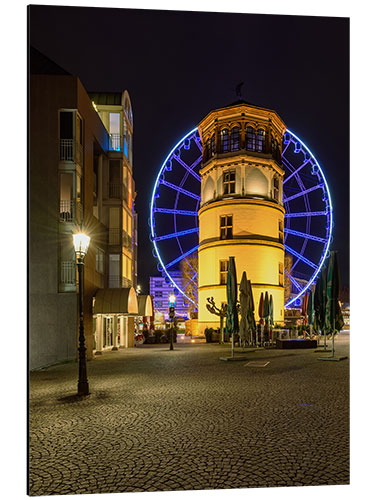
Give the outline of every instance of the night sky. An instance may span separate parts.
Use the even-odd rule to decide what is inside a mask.
[[[322,167],[331,191],[334,219],[333,243],[331,248],[338,251],[342,284],[349,287],[349,19],[340,18],[204,13],[96,8],[31,6],[29,21],[29,36],[31,44],[69,72],[79,77],[87,91],[130,92],[134,116],[134,174],[137,194],[136,209],[139,215],[138,267],[139,279],[143,291],[148,290],[148,277],[156,272],[156,261],[151,252],[148,221],[150,200],[155,178],[169,150],[211,110],[228,105],[237,99],[232,89],[243,81],[242,98],[256,105],[276,110],[289,128],[307,144]]]

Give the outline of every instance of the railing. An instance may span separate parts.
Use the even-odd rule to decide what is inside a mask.
[[[74,143],[73,139],[60,139],[60,160],[65,161],[74,161]]]
[[[76,265],[74,261],[61,261],[60,272],[60,283],[63,284],[71,284],[75,285],[76,283]]]
[[[82,166],[83,153],[83,149],[81,144],[73,139],[60,139],[60,152],[59,157],[60,161],[67,161],[76,162]]]
[[[109,150],[120,151],[121,151],[121,139],[120,134],[114,134],[114,133],[109,135]]]
[[[108,280],[108,287],[111,288],[127,288],[131,286],[131,281],[124,277],[115,275],[109,275]]]
[[[125,231],[118,228],[110,228],[108,231],[108,244],[111,245],[119,245],[124,246],[127,250],[132,250],[132,239]]]
[[[111,245],[121,245],[122,243],[121,233],[121,229],[117,228],[110,228],[108,231],[108,244]]]
[[[81,203],[74,200],[60,200],[60,221],[67,222],[72,222],[74,221],[81,222],[82,220],[83,211]]]

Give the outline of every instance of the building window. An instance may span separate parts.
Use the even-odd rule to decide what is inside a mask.
[[[231,171],[224,172],[223,179],[223,193],[224,195],[228,194],[232,194],[235,193],[235,170]]]
[[[228,260],[220,260],[219,268],[220,270],[220,274],[219,278],[220,280],[220,284],[222,285],[227,283],[228,265]]]
[[[162,288],[163,286],[163,281],[158,280],[160,281],[155,281],[154,283],[154,287],[158,288]]]
[[[246,149],[250,151],[255,151],[255,146],[256,138],[254,128],[249,126],[249,127],[246,128]]]
[[[233,219],[232,215],[225,215],[220,217],[220,239],[232,239],[233,237]]]
[[[210,155],[209,153],[210,149],[210,143],[209,139],[208,139],[205,144],[204,153],[204,161],[207,161],[209,159]]]
[[[229,148],[229,133],[228,129],[223,129],[221,132],[221,145],[222,151],[223,153],[228,152]]]
[[[96,250],[96,270],[97,272],[102,274],[104,273],[105,259],[105,252],[101,249],[97,247]]]
[[[210,144],[211,152],[211,156],[213,156],[214,155],[216,151],[215,144],[215,136],[214,134],[211,138]]]
[[[283,243],[284,239],[284,234],[283,221],[281,220],[279,220],[279,242]]]
[[[262,129],[258,129],[257,134],[257,143],[256,148],[257,152],[262,152],[264,151],[265,137],[265,131]]]
[[[109,149],[112,150],[120,151],[121,149],[120,132],[120,113],[109,113],[109,129],[110,141],[110,145]]]
[[[283,263],[280,262],[279,265],[279,285],[282,286],[283,286],[284,282],[283,277],[284,271],[283,267]]]
[[[163,301],[155,301],[154,304],[155,308],[163,308]]]
[[[279,178],[275,175],[273,178],[273,199],[276,199],[274,200],[279,201]]]
[[[156,290],[154,294],[155,297],[163,297],[163,292],[158,290]]]
[[[239,127],[234,127],[231,131],[231,151],[236,151],[240,149],[239,146]]]

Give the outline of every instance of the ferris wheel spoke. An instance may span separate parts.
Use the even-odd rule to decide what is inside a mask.
[[[300,192],[296,194],[284,199],[284,203],[308,193],[320,188],[323,189],[324,185],[325,184],[320,183],[310,188]]]
[[[316,269],[319,267],[301,254],[296,251],[290,247],[284,244],[285,250],[295,256],[303,262],[305,263],[314,269]]]
[[[200,140],[196,135],[195,133],[193,136],[193,139],[197,146],[200,151],[202,152],[202,145]]]
[[[156,207],[155,209],[154,207],[154,212],[164,213],[171,214],[179,215],[196,216],[198,215],[198,211],[179,210],[177,209],[160,208]]]
[[[308,160],[304,162],[296,169],[285,179],[284,179],[283,183],[285,184],[286,183],[292,178],[303,168],[308,164],[310,160]],[[285,162],[285,159],[284,160]]]
[[[191,282],[192,281],[194,280],[198,273],[196,272],[195,272],[188,282],[185,285],[182,289],[183,292]]]
[[[154,241],[160,241],[162,240],[174,238],[189,234],[199,232],[199,228],[197,227],[177,232],[164,235],[160,236],[154,238]]]
[[[296,288],[300,291],[304,290],[303,289],[301,286],[295,279],[288,271],[287,269],[284,269],[285,273],[290,280]]]
[[[174,154],[174,159],[182,166],[195,178],[200,182],[201,182],[201,178],[200,178],[199,174],[198,174],[182,160],[179,156],[175,155]]]
[[[326,241],[326,239],[316,236],[305,233],[287,228],[285,228],[284,230],[284,234],[285,233],[297,236],[304,238],[310,239],[311,240],[325,243]]]
[[[163,179],[160,179],[160,184],[165,185],[165,186],[175,190],[192,198],[200,201],[200,196],[193,193],[180,187],[168,182]]]
[[[199,245],[196,245],[196,246],[186,252],[167,264],[165,267],[167,269],[169,268],[189,255],[199,249]]]
[[[307,212],[285,213],[284,217],[287,218],[303,217],[318,216],[327,216],[327,212],[325,211],[318,211],[314,212]]]

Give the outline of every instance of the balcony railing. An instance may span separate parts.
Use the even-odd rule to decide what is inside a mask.
[[[60,270],[60,283],[66,285],[75,285],[76,283],[76,265],[74,261],[61,261]]]
[[[127,288],[131,286],[131,281],[128,279],[122,276],[113,275],[109,275],[108,280],[108,287],[111,288]]]
[[[82,166],[82,162],[83,150],[82,145],[72,139],[60,139],[60,152],[59,157],[60,161],[67,161],[76,162]]]
[[[113,133],[109,135],[109,150],[120,151],[121,151],[121,139],[120,134],[114,133]]]
[[[119,245],[124,246],[127,250],[131,251],[132,249],[132,238],[123,230],[116,228],[110,228],[108,231],[108,244],[111,245]]]
[[[60,200],[60,221],[65,222],[73,222],[75,221],[80,223],[82,220],[83,211],[81,203],[74,200]]]

